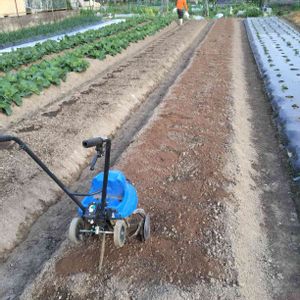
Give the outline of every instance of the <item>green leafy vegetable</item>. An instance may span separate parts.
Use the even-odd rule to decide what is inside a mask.
[[[66,80],[66,77],[69,72],[83,72],[88,68],[89,64],[83,57],[96,58],[102,60],[108,55],[115,55],[127,47],[130,43],[135,42],[155,33],[160,29],[171,23],[173,17],[167,17],[163,19],[154,18],[151,23],[147,23],[131,30],[122,31],[115,35],[104,37],[103,39],[84,44],[73,51],[54,58],[48,61],[43,61],[20,70],[16,72],[10,72],[0,78],[0,108],[6,115],[11,115],[12,111],[11,106],[14,103],[19,106],[22,104],[22,98],[27,97],[33,94],[39,94],[45,88],[49,87],[51,84],[60,86],[61,80]],[[46,47],[53,47],[52,43],[48,43]],[[124,29],[123,25],[119,24]]]

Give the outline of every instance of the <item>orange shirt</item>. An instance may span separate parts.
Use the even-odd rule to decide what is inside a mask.
[[[188,7],[186,1],[187,0],[177,0],[177,4],[176,5],[177,9],[181,9],[181,11],[184,7],[186,11],[188,11]]]

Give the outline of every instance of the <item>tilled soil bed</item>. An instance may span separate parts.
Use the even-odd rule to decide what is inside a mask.
[[[269,103],[265,97],[262,84],[241,21],[236,19],[217,20],[203,41],[196,39],[191,48],[194,54],[189,64],[173,83],[178,71],[169,78],[162,78],[159,86],[123,125],[117,132],[112,144],[118,148],[124,134],[128,149],[120,157],[121,149],[113,149],[112,161],[119,157],[114,167],[123,170],[137,188],[141,206],[150,213],[152,220],[152,238],[144,244],[132,238],[122,249],[116,249],[109,238],[107,242],[103,269],[98,273],[100,242],[98,236],[75,246],[62,237],[67,229],[67,223],[75,209],[63,199],[51,207],[33,225],[29,236],[0,268],[0,290],[6,298],[39,299],[222,299],[299,299],[299,245],[300,241],[299,226],[291,193],[285,159],[276,136]],[[154,48],[143,52],[149,62],[157,62],[151,54],[162,57],[172,44],[173,37],[168,37],[167,44],[154,53]],[[78,182],[73,183],[76,189],[82,189],[88,178],[85,168]],[[178,44],[178,34],[200,23],[190,23],[180,28],[174,36],[174,45]],[[93,86],[82,97],[98,102]],[[123,82],[116,71],[107,76],[116,85]],[[133,64],[137,73],[143,57],[135,57],[137,62],[130,58],[127,64]],[[149,121],[149,109],[148,105],[161,102]],[[153,65],[149,66],[146,73],[154,77]],[[47,246],[56,248],[56,253],[44,251]],[[64,105],[52,119],[64,113]],[[125,84],[132,84],[136,79],[130,77]],[[119,103],[126,97],[119,91]],[[56,239],[64,240],[58,249]],[[134,121],[141,114],[141,123]],[[179,56],[185,63],[187,51],[183,57]],[[165,40],[159,40],[158,44],[163,45]],[[165,85],[171,89],[160,90]],[[62,227],[56,237],[57,227]],[[207,33],[200,30],[202,37]],[[121,73],[126,73],[127,65]],[[53,109],[44,112],[53,113]],[[77,116],[75,109],[71,112]]]
[[[224,227],[222,223],[228,181],[224,177],[221,170],[225,167],[230,129],[230,86],[231,76],[230,67],[232,40],[233,20],[219,21],[197,51],[190,65],[172,88],[152,120],[137,138],[116,167],[124,170],[139,192],[140,204],[152,215],[152,239],[144,245],[137,241],[132,241],[122,249],[116,250],[109,244],[105,257],[105,265],[103,273],[97,275],[99,251],[99,240],[76,247],[69,247],[64,254],[58,256],[40,278],[38,288],[33,291],[34,298],[40,299],[49,298],[80,299],[84,298],[97,299],[113,297],[117,284],[125,286],[125,295],[137,298],[154,297],[148,294],[149,284],[155,286],[171,284],[193,288],[195,283],[202,284],[214,284],[215,280],[223,286],[222,294],[233,293],[236,280],[230,248],[226,241]],[[74,285],[82,279],[86,285],[76,289]]]
[[[81,168],[87,163],[87,157],[91,153],[82,148],[81,141],[86,138],[97,135],[113,135],[116,130],[124,121],[133,109],[142,103],[147,95],[164,79],[168,72],[188,47],[200,34],[207,22],[190,22],[181,28],[172,26],[170,30],[166,30],[153,39],[149,45],[138,52],[123,58],[122,62],[115,66],[110,68],[109,72],[105,72],[83,89],[70,94],[59,101],[48,105],[35,112],[30,116],[10,125],[6,133],[15,134],[29,144],[32,148],[50,168],[56,174],[67,183],[74,181],[77,177]],[[0,243],[0,252],[2,256],[26,235],[28,228],[45,209],[57,200],[59,190],[36,166],[34,162],[29,159],[26,154],[9,145],[3,145],[0,154],[1,215],[2,237]]]

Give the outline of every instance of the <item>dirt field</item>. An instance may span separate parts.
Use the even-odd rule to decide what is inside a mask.
[[[57,175],[67,183],[77,178],[80,170],[87,162],[88,151],[82,147],[81,142],[85,138],[100,133],[104,135],[113,135],[117,128],[123,123],[130,111],[143,102],[147,94],[151,92],[160,81],[164,79],[170,69],[183,52],[193,41],[205,25],[205,21],[194,26],[192,22],[175,35],[175,27],[173,26],[161,33],[154,39],[146,40],[140,47],[137,55],[135,48],[128,50],[127,57],[121,57],[118,65],[114,65],[113,70],[107,70],[110,60],[106,66],[105,72],[99,73],[97,79],[85,86],[81,86],[83,79],[78,82],[75,74],[60,88],[50,88],[42,98],[38,100],[38,105],[31,105],[29,112],[25,106],[20,119],[17,113],[5,128],[6,132],[14,133],[27,142]],[[0,172],[0,183],[3,187],[1,196],[2,220],[5,233],[0,243],[0,251],[3,255],[25,236],[28,228],[36,219],[57,197],[59,189],[47,179],[35,165],[34,161],[28,160],[25,153],[9,148],[0,152],[1,167]],[[78,84],[81,89],[70,94],[70,90],[75,88]],[[84,79],[89,80],[92,73],[88,73]],[[104,69],[105,61],[100,67],[100,71]],[[11,213],[15,214],[12,221],[10,216]],[[96,63],[94,67],[99,67],[100,63]],[[69,93],[69,95],[62,98],[65,93]],[[33,101],[38,99],[29,99],[29,102]],[[180,37],[181,42],[176,41]],[[56,147],[59,142],[60,148]],[[155,67],[160,64],[160,68]],[[43,103],[45,107],[40,107]]]
[[[300,26],[300,13],[299,11],[298,12],[294,12],[290,13],[288,16],[284,17],[291,22],[298,26]]]
[[[300,259],[299,254],[300,228],[292,196],[286,158],[278,139],[273,123],[270,105],[264,94],[262,83],[249,47],[243,24],[239,19],[217,20],[214,24],[188,22],[181,29],[173,25],[136,48],[126,52],[120,61],[112,62],[109,69],[100,73],[83,88],[79,83],[76,93],[33,111],[29,121],[18,117],[10,129],[32,144],[34,148],[59,175],[71,184],[72,189],[81,190],[92,176],[85,168],[88,156],[77,141],[99,133],[113,136],[113,167],[123,170],[138,190],[141,207],[150,213],[152,220],[152,238],[144,244],[133,239],[121,249],[115,249],[108,240],[104,268],[100,275],[97,271],[101,241],[95,238],[81,245],[74,246],[65,237],[66,227],[75,210],[73,205],[64,197],[59,199],[57,191],[27,159],[25,171],[23,154],[12,155],[16,149],[9,148],[0,157],[2,169],[1,186],[5,187],[4,194],[11,205],[4,210],[19,211],[18,195],[23,194],[22,209],[13,223],[3,218],[6,234],[2,240],[2,249],[11,248],[17,241],[11,237],[19,236],[19,245],[9,255],[6,251],[5,260],[0,267],[0,298],[11,299],[89,299],[300,299]],[[16,224],[26,222],[26,230],[17,230]],[[9,168],[14,158],[14,169]],[[34,211],[28,207],[34,202]],[[82,119],[90,121],[83,124]]]

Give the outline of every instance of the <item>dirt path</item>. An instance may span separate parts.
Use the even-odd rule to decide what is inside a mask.
[[[236,248],[242,247],[242,251],[239,256],[240,268],[241,289],[247,299],[271,298],[276,299],[300,299],[300,258],[299,254],[300,234],[300,226],[296,211],[296,205],[292,198],[298,196],[292,193],[291,179],[285,150],[278,139],[277,131],[273,119],[273,114],[269,100],[264,94],[263,86],[245,34],[245,30],[242,26],[236,30],[240,35],[241,45],[235,48],[236,60],[236,79],[235,90],[236,99],[235,104],[236,116],[234,124],[236,133],[234,145],[240,151],[235,154],[239,162],[236,166],[239,171],[236,177],[238,178],[235,191],[240,209],[238,214],[239,224],[231,224],[240,231],[235,238],[238,243]],[[245,190],[238,188],[243,186],[244,178],[249,178],[249,186]],[[253,272],[254,265],[260,272]],[[241,89],[241,85],[245,87],[244,93]]]
[[[269,291],[267,289],[268,283],[263,269],[262,258],[268,257],[266,237],[260,224],[263,220],[261,206],[259,202],[261,194],[260,189],[254,188],[256,183],[253,177],[259,174],[252,167],[253,163],[257,160],[257,153],[251,140],[252,136],[251,123],[255,120],[248,101],[252,98],[252,91],[247,91],[246,69],[249,63],[245,62],[243,44],[245,41],[245,32],[236,21],[234,30],[235,34],[233,52],[233,65],[232,69],[233,81],[233,105],[234,113],[232,121],[234,134],[232,144],[232,159],[227,166],[229,179],[231,176],[235,186],[229,189],[233,195],[233,202],[232,209],[228,214],[230,222],[229,227],[231,231],[232,247],[238,272],[238,278],[241,294],[247,299],[270,299]],[[253,72],[257,71],[253,67]]]
[[[116,167],[123,170],[135,185],[139,193],[140,205],[150,212],[152,219],[152,239],[144,245],[132,239],[123,249],[116,249],[108,242],[103,273],[97,274],[100,244],[97,238],[82,245],[75,246],[66,240],[45,265],[35,280],[22,294],[21,299],[243,299],[300,299],[299,255],[300,231],[291,192],[285,157],[277,140],[269,102],[264,96],[263,87],[250,51],[243,25],[238,19],[218,20],[195,53],[188,67],[179,77],[156,110],[150,121],[135,137],[128,149],[117,162]]]

